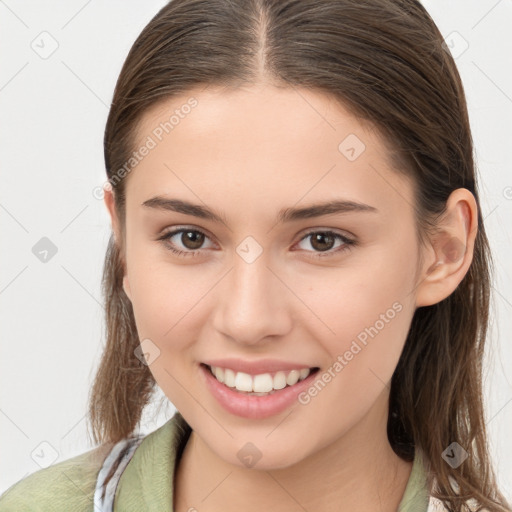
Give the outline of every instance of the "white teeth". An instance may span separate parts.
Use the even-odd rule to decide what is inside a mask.
[[[273,381],[273,388],[276,389],[282,389],[287,386],[286,378],[286,374],[282,371],[280,371],[275,374]],[[307,370],[308,375],[309,374],[309,370]]]
[[[309,368],[305,368],[298,370],[292,370],[288,372],[280,371],[276,372],[274,376],[269,373],[255,375],[255,376],[242,372],[235,372],[230,369],[211,366],[211,371],[218,381],[231,388],[236,388],[237,391],[261,395],[267,394],[277,390],[284,389],[287,385],[292,386],[309,375],[311,370]]]
[[[235,378],[235,388],[240,391],[244,391],[251,392],[253,391],[252,386],[252,379],[250,375],[242,372],[237,372]]]
[[[223,369],[219,367],[215,367],[215,375],[218,381],[222,383],[224,382],[224,371]]]
[[[232,388],[235,387],[235,374],[232,370],[228,369],[224,369],[224,384],[227,386]],[[212,369],[214,368],[213,366]]]
[[[273,379],[270,374],[262,374],[254,376],[251,380],[252,388],[250,391],[259,392],[268,392],[272,391],[273,387]]]
[[[286,379],[287,384],[290,386],[291,386],[297,383],[300,377],[300,371],[294,370],[292,370],[288,375]]]
[[[309,368],[305,368],[300,370],[300,379],[298,380],[302,380],[308,376],[310,372],[310,370]]]

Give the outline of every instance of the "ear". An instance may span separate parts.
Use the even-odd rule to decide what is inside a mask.
[[[435,304],[447,298],[458,286],[466,274],[473,259],[474,244],[478,228],[478,208],[473,194],[465,188],[459,188],[452,192],[447,201],[446,212],[438,222],[438,232],[430,239],[429,255],[424,258],[425,262],[416,289],[416,306],[420,307]]]
[[[104,202],[110,217],[111,223],[116,245],[118,246],[121,256],[124,275],[123,278],[123,289],[131,301],[131,293],[125,260],[121,232],[121,226],[115,205],[115,196],[111,186],[104,186]]]

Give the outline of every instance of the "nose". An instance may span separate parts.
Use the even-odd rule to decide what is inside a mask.
[[[215,309],[213,324],[216,330],[223,335],[240,344],[249,345],[263,344],[287,334],[292,329],[292,320],[290,312],[292,294],[276,271],[269,267],[269,262],[263,255],[251,263],[247,262],[242,258],[235,254],[233,266],[224,280],[216,298],[217,302]]]

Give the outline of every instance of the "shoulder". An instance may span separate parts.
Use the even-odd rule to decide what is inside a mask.
[[[112,444],[104,444],[82,454],[37,471],[29,475],[12,486],[0,497],[0,512],[14,511],[19,512],[29,511],[76,512],[92,510],[95,485],[98,473],[106,456],[112,448]]]

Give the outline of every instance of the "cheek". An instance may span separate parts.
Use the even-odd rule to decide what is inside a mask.
[[[330,420],[326,437],[339,435],[350,430],[354,425],[361,421],[386,389],[390,387],[390,381],[400,357],[414,311],[414,305],[404,300],[391,301],[392,294],[369,289],[365,293],[360,289],[358,297],[348,295],[341,298],[339,293],[334,295],[331,308],[319,309],[322,319],[331,327],[335,334],[329,333],[323,325],[310,335],[316,337],[316,342],[323,345],[324,352],[329,354],[330,360],[321,370],[317,378],[300,398],[299,402],[307,411],[306,418],[311,419],[325,416],[325,410],[330,410]]]
[[[163,350],[181,351],[194,337],[191,328],[200,324],[201,299],[209,293],[219,276],[208,277],[208,272],[195,265],[179,265],[172,263],[161,254],[155,254],[155,250],[144,248],[141,243],[140,249],[132,251],[127,259],[127,264],[133,309],[140,339],[150,338]]]
[[[132,252],[132,258],[128,260],[128,272],[130,280],[132,303],[137,331],[142,344],[143,352],[149,352],[151,358],[149,368],[158,385],[177,408],[190,414],[190,396],[184,389],[190,390],[200,380],[191,378],[191,370],[195,371],[193,350],[195,342],[199,338],[198,330],[206,322],[201,300],[212,286],[204,275],[192,266],[179,266],[150,257],[148,253],[142,250]]]
[[[391,378],[403,348],[415,309],[413,287],[416,262],[413,243],[408,245],[409,250],[397,252],[393,243],[387,247],[382,247],[353,265],[316,274],[314,281],[307,275],[302,277],[302,295],[307,298],[305,302],[322,322],[307,322],[313,330],[311,336],[318,341],[329,355],[332,363],[338,361],[337,369],[336,388],[355,397],[361,397],[366,392],[370,393],[369,384],[375,384],[374,393],[381,390],[383,386]],[[298,287],[301,282],[296,280]]]

